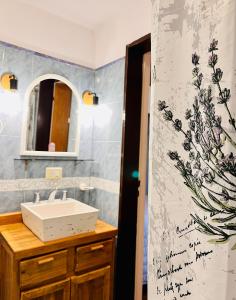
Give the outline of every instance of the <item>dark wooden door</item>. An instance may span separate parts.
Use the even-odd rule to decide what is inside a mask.
[[[143,65],[143,55],[151,50],[151,35],[149,34],[127,46],[126,51],[125,87],[125,101],[124,105],[125,117],[123,124],[123,132],[121,169],[120,190],[119,215],[117,248],[116,269],[116,289],[115,294],[116,300],[133,300],[135,289],[135,270],[136,248],[137,226],[137,217],[139,189],[140,182],[138,176],[139,162],[141,119],[142,97]]]
[[[50,134],[51,118],[52,109],[53,97],[53,92],[55,80],[53,79],[48,79],[40,82],[39,89],[39,96],[37,120],[36,141],[36,149],[34,150],[41,151],[48,151],[48,147]]]
[[[103,268],[93,271],[87,273],[79,276],[75,276],[71,278],[71,300],[110,300],[110,266],[106,266],[108,267]]]

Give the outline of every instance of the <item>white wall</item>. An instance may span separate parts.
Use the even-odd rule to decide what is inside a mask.
[[[95,44],[93,32],[79,25],[66,21],[63,19],[29,5],[22,4],[15,0],[0,0],[0,40],[6,42],[55,57],[89,67],[94,67],[94,44]]]
[[[114,18],[109,20],[105,23],[97,27],[95,31],[95,64],[97,68],[103,65],[125,56],[126,46],[141,37],[151,32],[151,0],[137,0],[137,6],[125,10],[122,15],[118,15]]]
[[[135,0],[135,6],[133,1],[127,1],[122,12],[118,12],[109,19],[104,20],[100,25],[95,26],[94,30],[88,29],[76,23],[74,23],[46,11],[24,3],[19,0],[0,0],[0,41],[6,42],[35,51],[82,65],[93,68],[97,68],[125,56],[126,45],[143,36],[151,31],[151,0]]]

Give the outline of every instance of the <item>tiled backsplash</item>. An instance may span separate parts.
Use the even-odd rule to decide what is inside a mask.
[[[124,58],[97,70],[93,70],[40,55],[31,51],[26,50],[0,43],[0,74],[8,71],[14,73],[18,79],[18,90],[14,94],[0,90],[0,134],[0,212],[4,212],[18,210],[21,202],[32,200],[33,194],[41,184],[40,190],[42,199],[46,199],[51,189],[52,182],[44,179],[46,166],[55,166],[63,168],[63,180],[56,183],[59,190],[66,188],[69,192],[69,196],[79,199],[100,209],[101,217],[113,224],[117,224],[120,171],[121,143],[122,119],[124,80]],[[81,96],[84,90],[94,90],[99,97],[99,106],[91,107],[83,105],[80,98],[80,130],[79,159],[85,161],[55,160],[36,159],[30,160],[24,160],[20,159],[21,130],[23,118],[24,99],[26,90],[29,85],[35,78],[48,73],[61,75],[68,79],[76,88]],[[96,190],[88,192],[80,192],[78,183],[82,180],[89,180],[96,186]],[[7,186],[15,187],[10,190]],[[23,183],[30,187],[23,187]]]

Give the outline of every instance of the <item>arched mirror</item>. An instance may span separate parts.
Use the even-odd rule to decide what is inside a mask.
[[[78,152],[79,123],[78,120],[78,106],[79,100],[77,91],[74,87],[68,80],[61,76],[53,74],[49,74],[40,77],[33,81],[27,90],[26,95],[26,110],[25,120],[22,133],[22,155],[55,156],[76,156]]]

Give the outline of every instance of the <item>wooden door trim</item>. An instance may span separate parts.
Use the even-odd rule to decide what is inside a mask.
[[[144,249],[144,241],[145,211],[147,175],[148,143],[148,123],[149,103],[150,81],[151,69],[150,71],[151,63],[150,64],[151,56],[151,52],[148,52],[143,55],[143,72],[142,95],[141,122],[140,139],[139,166],[139,174],[140,182],[138,203],[137,214],[137,225],[136,244],[136,248],[135,279],[135,300],[142,300],[143,278]]]
[[[125,121],[123,123],[123,129],[122,148],[120,190],[119,212],[118,231],[117,249],[115,291],[116,300],[130,300],[134,299],[135,274],[136,232],[137,234],[137,216],[138,196],[139,180],[137,176],[139,168],[139,156],[141,117],[142,95],[142,75],[143,55],[147,52],[151,51],[151,33],[132,43],[126,47],[125,77],[124,104]]]

